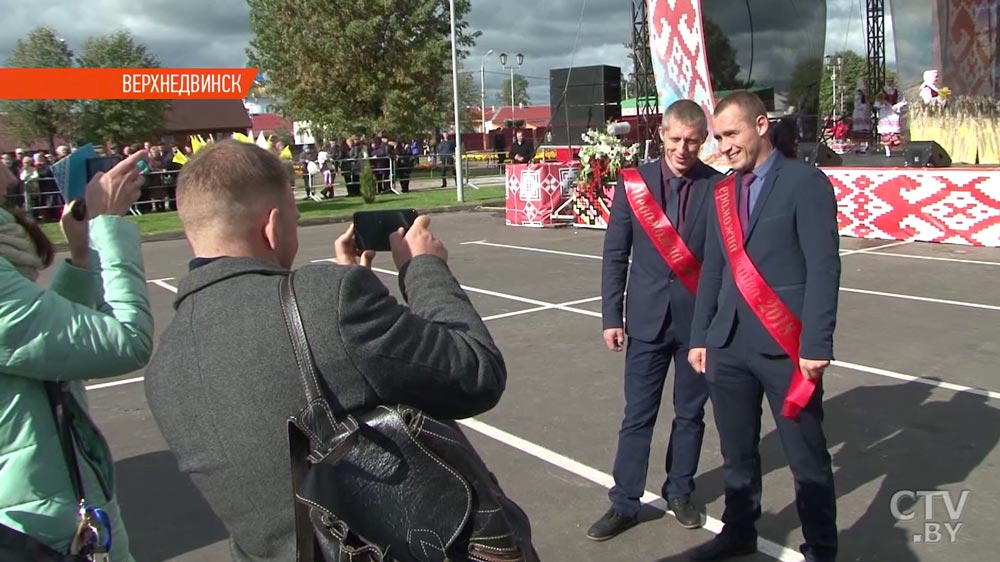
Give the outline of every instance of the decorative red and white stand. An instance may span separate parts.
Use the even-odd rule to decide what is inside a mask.
[[[506,224],[511,226],[540,227],[553,226],[557,222],[552,218],[562,203],[570,198],[580,170],[580,165],[576,162],[563,163],[513,164],[506,165]]]

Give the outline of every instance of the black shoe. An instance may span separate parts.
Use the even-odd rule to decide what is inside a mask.
[[[587,534],[588,538],[595,541],[604,541],[610,539],[627,530],[637,525],[639,521],[638,515],[630,518],[623,516],[612,508],[607,511],[599,520],[592,525]]]
[[[702,545],[693,551],[690,555],[690,559],[696,561],[718,561],[725,560],[732,557],[749,555],[757,552],[757,539],[741,540],[734,538],[730,535],[723,534],[719,534],[710,541]]]
[[[673,512],[676,519],[681,526],[687,529],[694,529],[702,527],[701,513],[688,497],[682,497],[673,499],[668,502],[668,509]]]

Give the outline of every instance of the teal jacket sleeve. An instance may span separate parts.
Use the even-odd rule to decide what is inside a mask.
[[[84,287],[63,285],[68,298],[55,291],[44,289],[22,276],[5,260],[0,260],[0,370],[7,374],[43,380],[75,380],[118,376],[142,368],[149,360],[153,345],[153,322],[147,292],[137,226],[119,217],[101,216],[91,221],[91,241],[96,261],[92,266],[97,283],[95,290],[87,291]],[[96,309],[78,301],[92,300]],[[82,271],[64,273],[86,276]]]
[[[58,294],[73,302],[92,308],[96,305],[97,289],[100,279],[96,270],[92,268],[84,269],[74,266],[67,260],[63,260],[58,264],[49,286],[49,290]],[[99,255],[91,249],[90,263],[95,264],[99,263]]]

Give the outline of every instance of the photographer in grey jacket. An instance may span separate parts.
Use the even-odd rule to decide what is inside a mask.
[[[194,256],[189,275],[180,282],[174,306],[176,313],[146,371],[146,391],[151,410],[182,471],[190,477],[231,534],[233,559],[241,561],[295,561],[295,539],[286,422],[306,405],[279,298],[279,282],[292,267],[298,248],[298,213],[285,170],[276,156],[251,144],[226,141],[201,149],[180,172],[177,191],[179,216]],[[349,372],[357,387],[339,380],[337,399],[347,411],[363,411],[381,404],[405,403],[442,419],[458,419],[482,413],[496,405],[505,388],[506,370],[501,354],[477,312],[447,266],[447,249],[428,231],[429,219],[422,216],[404,235],[392,235],[392,258],[399,270],[399,285],[410,307],[398,303],[370,269],[373,254],[358,255],[351,227],[334,242],[337,264],[323,263],[297,269],[295,285],[303,322],[320,375],[330,381]]]

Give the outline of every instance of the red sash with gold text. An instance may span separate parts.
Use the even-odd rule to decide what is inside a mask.
[[[716,189],[715,200],[723,246],[727,254],[736,285],[751,309],[766,329],[792,361],[794,370],[782,410],[782,415],[796,421],[800,412],[808,403],[815,389],[816,383],[806,378],[799,369],[801,322],[785,305],[762,277],[747,254],[743,243],[744,235],[740,221],[737,206],[736,175],[732,174],[723,180]]]
[[[701,265],[655,199],[636,168],[621,169],[625,193],[629,203],[640,224],[662,257],[670,268],[692,293],[696,295]]]

